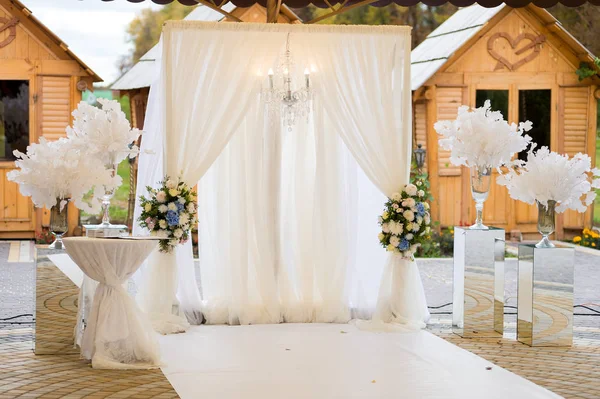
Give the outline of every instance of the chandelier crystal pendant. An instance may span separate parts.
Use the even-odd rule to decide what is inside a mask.
[[[312,90],[310,82],[310,74],[307,67],[304,72],[304,85],[296,90],[293,79],[295,70],[295,66],[292,54],[290,48],[290,34],[288,33],[285,50],[281,57],[275,72],[269,68],[268,77],[268,88],[262,90],[263,100],[268,108],[269,117],[274,121],[279,114],[284,125],[291,131],[299,118],[304,117],[308,118],[312,96]]]

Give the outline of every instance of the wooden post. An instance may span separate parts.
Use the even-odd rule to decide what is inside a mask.
[[[280,7],[281,7],[281,0],[267,0],[266,6],[267,18],[267,23],[277,23],[278,16]]]

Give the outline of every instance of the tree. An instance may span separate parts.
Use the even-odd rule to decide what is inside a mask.
[[[405,25],[412,26],[412,47],[414,48],[424,40],[426,36],[439,26],[443,22],[453,14],[458,8],[455,6],[448,4],[441,6],[428,6],[420,5],[409,7],[403,7],[392,4],[385,7],[377,7],[367,6],[359,7],[326,19],[320,22],[324,24],[352,24],[375,25]],[[330,9],[321,9],[311,6],[306,8],[293,10],[303,21],[307,21],[319,16],[329,13]]]
[[[121,73],[125,73],[128,70],[148,51],[159,42],[164,22],[168,20],[180,20],[186,17],[192,11],[194,7],[184,6],[177,2],[173,2],[155,11],[149,8],[142,10],[140,14],[130,23],[127,29],[127,42],[131,43],[133,46],[129,54],[121,56],[118,62],[118,67]]]

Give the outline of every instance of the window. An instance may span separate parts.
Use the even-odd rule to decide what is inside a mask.
[[[519,90],[519,107],[518,118],[519,122],[530,120],[534,126],[527,134],[531,136],[533,142],[537,143],[536,150],[545,145],[550,148],[551,128],[551,90]],[[519,154],[519,159],[527,160],[527,149]]]
[[[484,105],[485,101],[489,99],[491,103],[491,107],[492,111],[500,111],[506,120],[508,119],[509,90],[476,90],[476,107],[481,107]]]
[[[14,160],[13,150],[18,150],[24,152],[29,144],[29,82],[26,80],[0,80],[0,160]]]

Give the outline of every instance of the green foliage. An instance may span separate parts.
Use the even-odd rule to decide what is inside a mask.
[[[457,10],[457,7],[449,4],[441,6],[423,6],[403,7],[392,4],[385,7],[378,7],[364,6],[355,8],[351,10],[323,20],[319,22],[323,24],[366,25],[407,25],[412,26],[412,44],[413,48],[423,41],[427,35],[436,28]],[[330,9],[320,9],[313,6],[300,9],[295,9],[294,12],[305,22],[320,16],[330,13]]]
[[[415,256],[421,258],[451,257],[453,253],[454,229],[452,228],[447,228],[440,231],[432,230],[431,235],[431,239],[424,242],[418,250]]]
[[[48,228],[43,228],[41,232],[37,234],[35,240],[36,244],[41,245],[51,244],[55,239],[54,235],[50,232]]]
[[[576,71],[579,81],[583,81],[585,79],[595,76],[599,74],[600,66],[600,58],[596,57],[594,60],[593,66],[586,62],[581,62],[578,69]]]

